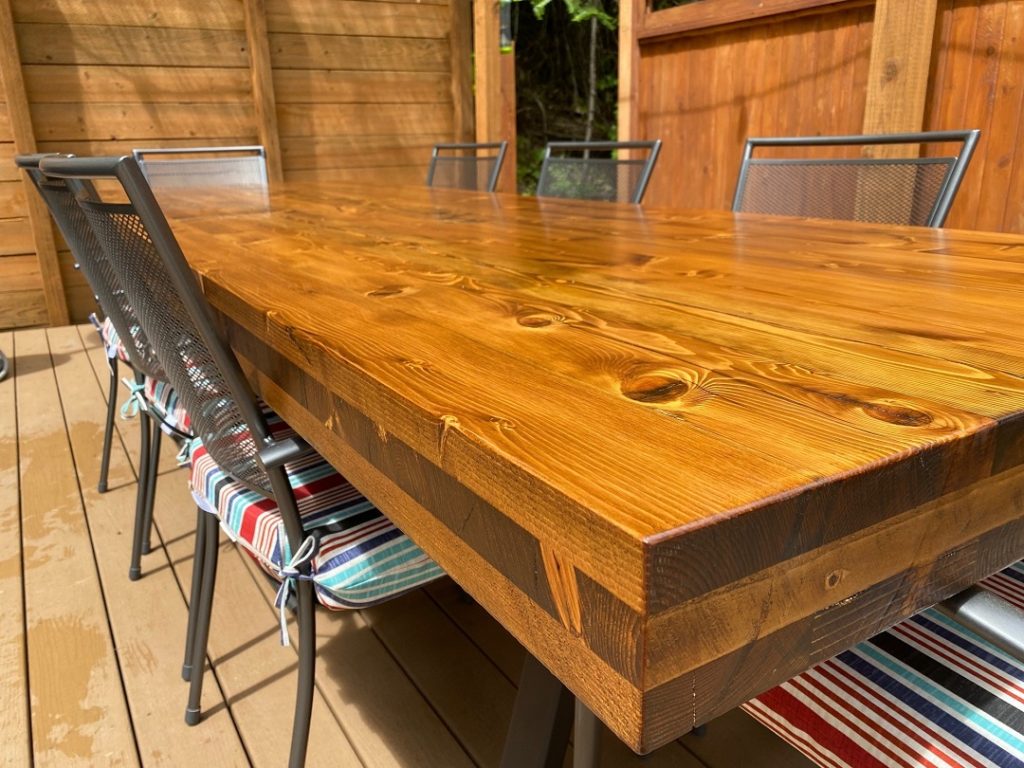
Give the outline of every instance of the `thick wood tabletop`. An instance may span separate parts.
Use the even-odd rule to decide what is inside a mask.
[[[260,392],[630,745],[644,752],[1024,555],[1024,238],[702,212],[643,211],[639,207],[410,188],[349,188],[308,185],[276,187],[265,208],[215,192],[161,197],[174,230]]]

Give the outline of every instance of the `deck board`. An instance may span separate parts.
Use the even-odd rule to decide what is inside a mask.
[[[4,683],[0,688],[0,765],[26,765],[30,758],[30,734],[28,730],[28,690],[25,651],[18,460],[17,445],[17,426],[14,375],[15,371],[14,338],[12,333],[0,333],[0,349],[9,355],[11,370],[8,378],[0,383],[0,678]]]
[[[83,326],[0,334],[0,347],[10,355],[17,374],[0,384],[0,531],[0,629],[0,765],[72,764],[277,766],[285,763],[294,694],[295,651],[279,647],[270,585],[251,561],[227,541],[222,543],[202,724],[192,729],[182,723],[186,688],[179,676],[196,516],[183,471],[175,466],[173,445],[164,440],[156,509],[153,552],[143,558],[143,579],[133,583],[127,577],[139,433],[137,420],[118,420],[108,493],[96,490],[107,380],[106,362],[93,329]],[[382,606],[356,613],[318,613],[317,690],[308,764],[375,768],[496,766],[523,657],[522,648],[484,611],[446,580]],[[806,766],[806,761],[738,711],[712,723],[706,736],[676,742],[647,758],[643,765],[685,768],[732,766]],[[606,733],[603,768],[639,766],[641,761]],[[21,611],[23,584],[28,618]],[[26,567],[22,569],[22,525]]]

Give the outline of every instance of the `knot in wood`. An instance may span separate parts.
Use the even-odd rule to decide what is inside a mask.
[[[933,420],[931,415],[922,411],[898,404],[885,403],[865,402],[862,407],[866,414],[881,421],[900,426],[920,427],[930,425]]]
[[[887,59],[884,65],[883,72],[883,82],[889,83],[898,77],[900,69],[898,62],[893,59]]]
[[[385,298],[400,295],[406,291],[405,286],[385,286],[378,289],[371,291],[366,294],[369,297],[376,297]]]
[[[844,570],[838,569],[831,572],[826,576],[825,585],[826,590],[832,590],[839,586],[848,572]]]
[[[621,390],[624,396],[638,402],[663,404],[679,400],[690,390],[690,384],[679,378],[663,373],[648,373],[624,378],[621,384]]]

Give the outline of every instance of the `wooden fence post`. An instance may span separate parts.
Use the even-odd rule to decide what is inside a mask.
[[[17,44],[10,0],[0,0],[0,80],[2,80],[16,152],[22,154],[37,152],[35,137]],[[51,221],[47,208],[29,180],[23,176],[22,183],[25,188],[26,205],[42,279],[42,286],[50,325],[65,325],[70,321]]]
[[[250,56],[250,70],[254,102],[260,141],[266,151],[268,174],[271,181],[283,181],[283,166],[277,118],[270,52],[264,0],[243,0],[246,32]]]
[[[937,0],[876,0],[868,84],[863,127],[863,132],[867,134],[920,131],[923,125],[932,49],[932,42],[937,16]],[[875,156],[894,157],[916,155],[918,148],[913,145],[892,145],[879,148]]]

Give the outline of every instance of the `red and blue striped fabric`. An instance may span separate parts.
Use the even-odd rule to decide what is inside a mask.
[[[106,317],[98,329],[108,358],[112,359],[115,357],[124,362],[129,363],[128,355],[120,341],[119,336],[109,317]]]
[[[148,407],[161,422],[174,433],[181,435],[191,435],[189,417],[172,386],[167,382],[147,376],[145,377],[143,393]]]
[[[744,704],[744,710],[819,765],[834,768],[956,768],[975,767],[1024,768],[1024,665],[933,609],[928,609]],[[1024,563],[1018,563],[981,582],[982,586],[1024,609]]]
[[[311,561],[311,572],[318,600],[329,609],[351,609],[373,605],[425,584],[443,575],[443,571],[412,541],[315,452],[285,466],[298,506],[304,531],[318,535],[318,548]],[[252,554],[266,571],[280,580],[282,569],[292,558],[277,503],[237,483],[218,466],[197,437],[191,443],[191,488],[199,506],[219,516],[223,530]],[[273,438],[280,439],[295,434],[275,413],[264,408]]]

